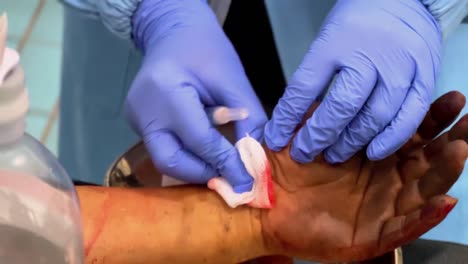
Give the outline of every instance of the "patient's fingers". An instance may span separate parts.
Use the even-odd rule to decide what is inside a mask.
[[[418,181],[419,190],[423,198],[428,199],[436,195],[442,194],[446,193],[457,180],[463,170],[466,159],[468,156],[468,145],[463,140],[459,140],[448,143],[446,147],[434,157],[432,164],[432,168],[422,177]]]
[[[444,219],[457,203],[457,200],[447,195],[441,195],[432,198],[430,201],[425,204],[423,208],[411,212],[405,215],[394,217],[386,221],[383,227],[381,235],[379,239],[379,250],[382,253],[386,252],[412,241],[416,239],[429,230],[438,224]]]
[[[468,114],[466,114],[449,130],[451,131],[446,132],[440,136],[435,140],[425,147],[424,152],[426,160],[430,160],[440,152],[444,147],[447,143],[456,140],[463,140],[468,143]]]
[[[437,195],[445,194],[456,181],[463,170],[466,158],[468,157],[468,146],[463,140],[457,140],[449,143],[432,159],[431,168],[425,172],[423,176],[419,179],[406,184],[401,191],[397,201],[396,215],[404,215],[408,212],[418,208],[428,200]]]
[[[464,140],[466,143],[468,139],[468,114],[460,119],[450,130],[451,131],[446,132],[430,143],[421,151],[414,151],[409,158],[407,155],[406,159],[401,160],[399,165],[399,169],[403,182],[409,182],[412,180],[417,179],[424,175],[428,169],[432,166],[431,161],[436,156],[441,153],[445,146],[450,142],[456,140]]]
[[[423,121],[419,127],[417,132],[396,154],[401,158],[403,158],[419,147],[423,146],[428,143],[451,124],[456,118],[464,106],[466,100],[463,94],[453,91],[445,94],[437,99],[431,106]]]

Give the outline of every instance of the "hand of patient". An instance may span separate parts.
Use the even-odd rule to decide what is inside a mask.
[[[418,131],[409,142],[394,155],[382,161],[372,162],[365,158],[365,153],[357,154],[348,162],[338,165],[328,165],[320,155],[311,163],[301,165],[291,160],[288,149],[274,153],[264,147],[270,163],[276,199],[275,205],[270,211],[242,206],[232,210],[216,193],[201,186],[183,186],[168,188],[143,188],[129,189],[81,186],[77,188],[80,202],[84,235],[86,263],[102,264],[135,263],[237,263],[263,256],[280,255],[329,262],[347,261],[372,258],[411,241],[442,221],[456,203],[455,199],[445,195],[461,173],[468,153],[468,148],[464,140],[468,139],[468,116],[464,116],[450,131],[435,139],[438,134],[450,125],[463,107],[465,99],[461,94],[452,92],[442,97],[434,103]],[[269,258],[266,263],[274,263]]]
[[[331,165],[325,162],[322,156],[318,156],[311,164],[300,164],[293,161],[289,154],[289,147],[279,152],[273,152],[264,147],[271,165],[276,201],[275,207],[270,210],[262,210],[261,216],[262,226],[265,242],[272,253],[320,261],[332,262],[367,259],[380,255],[417,238],[441,222],[456,204],[457,200],[446,194],[462,172],[468,153],[468,147],[465,141],[468,137],[468,115],[464,116],[447,132],[436,138],[436,136],[451,124],[464,106],[465,100],[464,96],[456,92],[450,92],[434,102],[417,132],[397,153],[384,160],[375,162],[367,159],[365,153],[359,153],[343,164]]]

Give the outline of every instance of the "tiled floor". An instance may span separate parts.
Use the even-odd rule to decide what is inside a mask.
[[[7,12],[9,21],[8,45],[16,49],[23,39],[28,37],[21,52],[21,62],[26,72],[26,81],[30,95],[31,104],[31,108],[28,116],[27,131],[36,138],[42,140],[56,155],[57,151],[57,121],[53,114],[55,105],[59,95],[61,52],[62,44],[63,12],[61,4],[56,0],[0,0],[0,12]],[[33,27],[31,33],[28,35],[27,31],[28,25]],[[36,12],[38,19],[33,23],[31,23]],[[42,9],[38,9],[41,3],[45,3]]]

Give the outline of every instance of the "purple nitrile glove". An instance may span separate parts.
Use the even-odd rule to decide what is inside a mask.
[[[312,44],[302,63],[294,74],[283,96],[274,111],[272,120],[267,124],[265,131],[265,140],[270,149],[279,150],[287,145],[294,133],[297,126],[314,101],[327,89],[329,83],[336,74],[335,82],[314,114],[300,130],[293,140],[291,151],[292,158],[300,162],[309,162],[322,152],[330,163],[344,162],[367,145],[367,156],[372,160],[382,159],[393,153],[413,135],[429,108],[438,70],[440,65],[441,32],[436,21],[421,2],[417,0],[339,0],[326,19],[316,39]]]
[[[247,133],[259,140],[263,137],[263,126],[267,120],[264,112],[246,76],[240,61],[232,45],[225,35],[216,18],[206,1],[190,0],[143,0],[133,17],[133,37],[136,45],[144,51],[144,62],[130,89],[126,102],[126,114],[132,125],[143,138],[153,161],[161,172],[187,182],[196,183],[206,183],[209,179],[218,175],[224,176],[237,192],[251,191],[253,180],[246,170],[236,149],[214,128],[206,114],[205,107],[222,106],[233,108],[245,108],[249,114],[247,119],[236,122],[236,135],[241,138]]]

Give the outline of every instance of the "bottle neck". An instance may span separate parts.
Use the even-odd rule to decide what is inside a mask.
[[[24,117],[6,124],[0,124],[0,145],[7,145],[15,143],[17,141],[23,137],[25,130],[26,124],[25,119]]]
[[[24,79],[24,71],[20,64],[11,70],[4,82],[0,84],[0,145],[11,144],[20,139],[24,135],[26,124],[26,117],[29,106],[29,98],[28,93],[25,87]]]

